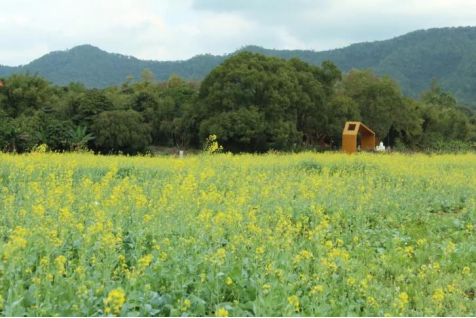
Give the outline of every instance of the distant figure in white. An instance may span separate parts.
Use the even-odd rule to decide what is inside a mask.
[[[385,151],[386,147],[384,146],[383,142],[380,142],[380,143],[376,148],[377,151]]]

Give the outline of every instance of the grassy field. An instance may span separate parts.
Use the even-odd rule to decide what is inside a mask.
[[[437,315],[476,316],[475,290],[476,286],[476,155],[390,155],[368,154],[355,155],[306,153],[294,155],[203,155],[184,158],[112,157],[77,154],[32,153],[27,156],[0,154],[0,314],[9,316],[38,315],[99,315],[152,316],[211,315],[216,316],[279,315],[388,315]]]

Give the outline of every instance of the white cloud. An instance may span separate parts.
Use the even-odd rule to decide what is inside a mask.
[[[476,22],[476,1],[470,0],[315,0],[179,0],[115,0],[45,0],[41,1],[25,0],[0,0],[0,64],[11,65],[24,64],[52,50],[62,50],[86,43],[95,45],[107,51],[131,55],[144,59],[163,60],[185,59],[201,53],[224,54],[248,44],[253,44],[273,48],[325,50],[357,42],[387,39],[416,29],[448,26],[471,25]]]

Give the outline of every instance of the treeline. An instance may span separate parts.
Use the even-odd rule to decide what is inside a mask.
[[[175,75],[165,82],[157,82],[150,70],[144,70],[139,81],[127,80],[124,84],[103,89],[88,89],[76,82],[64,87],[54,86],[37,76],[15,74],[1,80],[0,95],[0,150],[15,152],[25,152],[40,144],[46,144],[50,149],[64,151],[89,148],[102,153],[120,152],[133,154],[147,151],[150,145],[198,149],[209,135],[217,135],[225,150],[261,152],[271,149],[282,150],[296,150],[319,145],[340,144],[343,126],[346,120],[360,120],[373,129],[386,145],[415,149],[441,146],[445,143],[464,143],[476,141],[476,114],[469,109],[459,106],[451,94],[443,92],[435,80],[417,101],[403,95],[397,83],[388,77],[378,77],[368,70],[352,70],[344,75],[332,62],[324,62],[321,67],[311,65],[295,58],[285,60],[247,52],[243,52],[228,59],[216,68],[201,82],[187,82]]]

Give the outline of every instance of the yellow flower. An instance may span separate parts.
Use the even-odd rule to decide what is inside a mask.
[[[445,248],[445,252],[448,254],[452,254],[456,249],[456,245],[451,241],[449,241],[446,246]]]
[[[304,259],[313,259],[314,257],[312,253],[308,251],[304,250],[300,252],[300,254],[303,258]]]
[[[374,297],[367,297],[366,301],[369,306],[374,307],[378,307],[378,303]]]
[[[184,300],[184,304],[189,308],[191,307],[191,302],[188,298]]]
[[[223,150],[223,147],[222,146],[218,144],[216,135],[210,135],[205,142],[205,146],[204,149],[205,153],[212,154],[219,151]]]
[[[227,277],[226,281],[226,285],[230,286],[233,285],[233,280],[229,277]]]
[[[161,252],[160,256],[160,260],[162,261],[166,261],[168,258],[168,254],[164,252]]]
[[[183,299],[182,299],[178,301],[182,306],[181,305],[180,310],[184,312],[190,309],[191,307],[191,301],[187,298]]]
[[[413,258],[414,250],[415,249],[411,246],[406,246],[408,247],[403,248],[403,250],[407,255],[407,257],[412,258]]]
[[[426,244],[427,243],[427,239],[420,239],[417,241],[417,245],[420,247]]]
[[[349,277],[351,278],[348,278],[346,282],[348,283],[346,284],[351,286],[355,284],[355,279],[353,277]]]
[[[306,260],[313,259],[314,257],[312,253],[308,251],[304,250],[300,252],[299,253],[299,254],[295,256],[294,260],[298,263],[299,262],[304,259]]]
[[[287,298],[289,305],[294,306],[295,312],[299,312],[300,310],[300,300],[298,296],[294,295],[292,296],[290,296]]]
[[[442,303],[444,301],[445,297],[443,289],[439,288],[434,293],[432,297],[433,302],[438,303]]]
[[[403,292],[398,295],[398,297],[397,302],[393,304],[394,307],[398,307],[402,312],[405,308],[406,304],[410,303],[409,302],[409,297],[407,293],[405,292]]]
[[[464,267],[463,268],[463,272],[462,270],[463,275],[468,275],[470,273],[471,269],[470,267],[466,266]]]
[[[65,273],[65,269],[66,257],[62,255],[60,255],[54,260],[57,271],[60,276],[64,274]]]
[[[315,285],[311,292],[311,294],[315,294],[317,292],[323,292],[324,289],[322,285],[317,285],[316,287]]]
[[[36,205],[32,206],[32,211],[35,216],[42,218],[45,214],[45,208],[41,205]]]
[[[76,294],[81,298],[86,298],[87,296],[88,290],[86,286],[83,285],[79,287],[77,292]]]
[[[368,283],[366,279],[362,280],[361,280],[359,284],[359,290],[364,293],[368,290]]]
[[[83,279],[85,275],[85,271],[84,267],[80,265],[80,266],[77,267],[74,271],[78,276],[81,279]]]
[[[228,311],[224,308],[220,308],[216,313],[216,317],[229,317],[229,315]]]
[[[447,289],[448,292],[451,293],[454,291],[455,291],[456,288],[455,285],[451,284],[448,284],[446,289]]]
[[[400,293],[398,297],[402,304],[407,304],[409,301],[409,297],[407,293],[403,292],[401,293]]]
[[[125,294],[122,289],[114,289],[109,292],[108,296],[104,301],[104,303],[106,307],[106,312],[111,311],[116,315],[120,312],[125,302]]]
[[[266,292],[270,290],[271,286],[268,284],[264,284],[262,287],[262,289]]]
[[[222,259],[226,257],[226,250],[222,248],[219,248],[217,251],[217,257]]]
[[[49,259],[47,257],[43,257],[40,261],[40,266],[45,267],[47,267],[49,264]]]
[[[138,266],[139,270],[143,270],[148,267],[151,263],[153,259],[153,256],[149,254],[139,259],[138,264]]]

